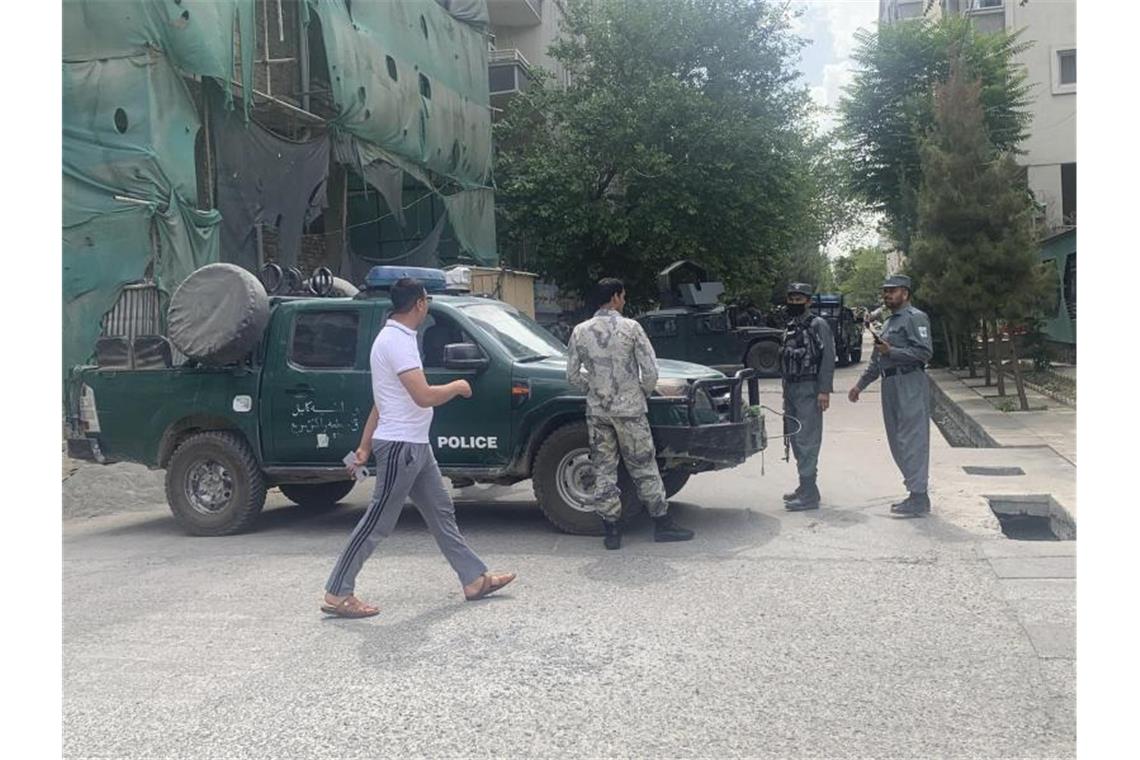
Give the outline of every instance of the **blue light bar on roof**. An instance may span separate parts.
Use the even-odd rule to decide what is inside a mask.
[[[427,292],[442,292],[446,286],[446,280],[445,273],[440,269],[421,267],[375,266],[368,273],[365,279],[365,286],[370,289],[390,289],[395,282],[403,278],[413,278],[422,282]]]

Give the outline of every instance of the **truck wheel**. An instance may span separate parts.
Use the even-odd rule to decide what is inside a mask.
[[[846,367],[851,363],[850,352],[845,348],[838,351],[836,355],[836,366],[841,367]]]
[[[551,523],[564,532],[579,535],[602,535],[601,521],[588,502],[594,487],[594,472],[589,460],[589,436],[586,422],[576,422],[558,428],[544,440],[535,458],[532,476],[534,492],[540,508]],[[642,509],[635,485],[624,466],[619,466],[618,485],[621,492],[622,516],[626,520]]]
[[[283,484],[279,486],[283,495],[298,506],[307,510],[322,510],[334,507],[337,503],[351,492],[355,485],[356,481],[338,481],[334,482],[303,484]]]
[[[662,473],[662,477],[667,498],[671,498],[681,491],[691,477],[691,473],[680,470],[670,470]]]
[[[166,474],[165,486],[168,503],[176,520],[191,534],[205,536],[229,535],[246,530],[251,526],[264,505],[266,489],[262,473],[250,448],[241,436],[230,432],[213,431],[194,434],[182,441],[172,455]]]
[[[862,348],[860,347],[859,349],[851,352],[851,356],[850,361],[853,364],[857,364],[861,362],[862,358]]]
[[[746,366],[757,371],[760,375],[768,377],[778,376],[780,371],[779,362],[779,346],[775,341],[763,340],[755,343],[748,349],[745,361]]]

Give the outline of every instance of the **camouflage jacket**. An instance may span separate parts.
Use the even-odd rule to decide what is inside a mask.
[[[657,362],[653,347],[640,324],[608,308],[602,308],[590,319],[575,327],[568,343],[567,379],[571,386],[586,393],[588,415],[616,417],[641,415],[647,412],[646,398],[653,392],[658,380]]]

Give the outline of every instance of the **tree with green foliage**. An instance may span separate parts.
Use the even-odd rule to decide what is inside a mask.
[[[795,60],[803,41],[792,33],[786,4],[767,0],[584,0],[568,6],[562,36],[549,51],[568,71],[571,84],[563,89],[541,75],[512,100],[496,127],[497,208],[501,247],[511,265],[529,267],[569,289],[585,294],[598,277],[611,274],[625,280],[635,308],[657,299],[656,273],[675,260],[693,258],[725,282],[730,294],[763,302],[790,251],[819,245],[841,221],[842,205],[826,202],[842,185],[831,179],[842,174],[837,155],[813,138],[808,93],[798,82]]]
[[[997,146],[988,138],[984,122],[983,85],[965,74],[967,66],[955,66],[947,82],[935,87],[935,126],[921,144],[923,182],[919,196],[919,225],[907,269],[919,283],[919,296],[939,318],[954,364],[962,347],[958,335],[972,335],[971,328],[981,320],[988,328],[985,333],[997,336],[999,324],[1022,325],[1040,309],[1048,289],[1038,256],[1032,223],[1034,204],[1012,153]],[[1022,409],[1028,408],[1015,351],[1013,367]],[[999,363],[999,383],[1003,393],[1002,374]]]
[[[850,163],[852,190],[884,215],[884,229],[903,252],[909,254],[918,219],[918,195],[922,182],[920,140],[934,126],[934,87],[948,78],[952,59],[960,59],[964,75],[980,82],[983,132],[999,151],[1013,151],[1026,136],[1030,120],[1031,93],[1024,68],[1014,58],[1029,47],[1016,33],[979,33],[968,18],[949,16],[937,22],[918,21],[880,26],[876,32],[859,31],[854,59],[857,66],[853,81],[840,104],[842,119],[840,130]]]
[[[833,261],[837,289],[845,296],[846,302],[850,305],[869,306],[881,302],[881,288],[886,275],[886,252],[876,247],[865,247],[854,251],[849,255]]]

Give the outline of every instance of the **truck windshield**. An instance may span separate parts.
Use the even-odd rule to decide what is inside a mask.
[[[565,357],[566,350],[565,345],[549,332],[528,316],[514,309],[495,303],[475,304],[462,307],[463,312],[479,326],[499,341],[516,360],[531,361],[552,356]]]

